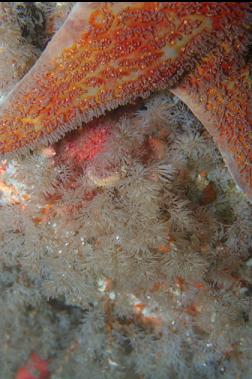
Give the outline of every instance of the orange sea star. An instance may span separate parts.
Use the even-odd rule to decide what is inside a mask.
[[[167,88],[177,88],[174,92],[184,99],[203,122],[215,139],[236,181],[251,199],[252,180],[251,176],[251,124],[249,118],[249,80],[243,56],[249,41],[249,3],[176,2],[126,3],[119,2],[114,3],[79,3],[74,7],[67,20],[30,72],[20,81],[6,100],[0,111],[0,154],[5,154],[56,141],[68,131],[116,107],[133,101],[138,97],[147,97],[152,91]],[[202,116],[205,110],[209,120]],[[187,95],[191,91],[192,101]]]

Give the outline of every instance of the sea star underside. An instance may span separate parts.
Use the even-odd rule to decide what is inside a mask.
[[[249,15],[251,3],[174,2],[128,3],[118,2],[116,3],[77,3],[61,29],[56,34],[32,69],[16,86],[6,99],[0,110],[0,154],[4,155],[57,141],[67,132],[110,110],[133,101],[139,97],[146,97],[155,90],[170,88],[187,103],[207,128],[215,140],[234,178],[242,190],[252,199],[252,168],[251,115],[249,111],[249,71],[246,57],[249,40]]]

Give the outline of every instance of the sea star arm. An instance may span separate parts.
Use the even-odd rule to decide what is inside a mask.
[[[20,151],[57,141],[68,131],[119,106],[133,101],[139,97],[147,97],[152,91],[173,87],[191,72],[202,58],[233,36],[245,46],[247,42],[247,16],[249,7],[248,3],[174,2],[132,2],[128,3],[119,2],[115,3],[78,3],[70,14],[63,26],[55,36],[30,72],[21,80],[7,98],[0,110],[0,154],[5,155],[13,152]],[[214,126],[208,130],[214,135]],[[204,88],[204,82],[200,81],[199,86]],[[240,138],[244,137],[241,131]]]
[[[201,64],[197,66],[193,73],[188,76],[184,82],[171,91],[186,103],[196,116],[207,129],[215,141],[231,174],[238,186],[247,196],[250,201],[252,201],[252,93],[251,64],[244,62],[242,58],[236,59],[236,55],[242,57],[241,45],[233,43],[224,43],[218,48],[218,52],[213,51],[204,58]]]
[[[235,3],[167,3],[80,3],[76,5],[63,26],[55,36],[33,68],[14,89],[0,109],[0,154],[5,154],[20,149],[58,140],[67,131],[102,114],[106,111],[131,101],[140,96],[144,97],[149,95],[151,91],[175,85],[180,78],[194,66],[198,59],[225,37],[225,28],[238,29],[243,20],[246,5]]]

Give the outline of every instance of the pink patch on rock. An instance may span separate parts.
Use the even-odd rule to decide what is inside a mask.
[[[36,353],[32,353],[29,359],[25,365],[18,370],[15,379],[50,379],[51,375],[49,370],[48,368],[48,364],[47,360],[44,360],[39,357]]]
[[[107,122],[100,122],[96,120],[96,121],[91,122],[83,128],[77,130],[71,133],[58,143],[53,146],[56,152],[55,161],[57,163],[62,163],[72,167],[75,170],[79,171],[86,163],[94,158],[98,153],[102,151],[103,146],[107,138],[111,132],[111,123]]]

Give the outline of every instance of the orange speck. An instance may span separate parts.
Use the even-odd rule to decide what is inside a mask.
[[[205,178],[206,178],[208,174],[206,170],[203,170],[199,173],[200,177]]]
[[[33,217],[33,222],[36,224],[40,224],[43,220],[43,218],[41,217]]]
[[[163,323],[162,319],[158,317],[152,316],[142,316],[141,319],[142,322],[145,327],[149,327],[157,329],[158,328],[162,327]]]
[[[170,245],[161,245],[158,247],[158,251],[164,254],[168,253],[168,251],[169,253],[171,249]]]
[[[209,182],[209,183],[204,189],[202,192],[200,200],[200,204],[202,205],[206,205],[211,203],[215,201],[217,197],[217,191],[215,186],[213,182]]]
[[[200,311],[199,306],[198,308],[195,304],[191,304],[191,305],[185,308],[186,313],[187,313],[192,316],[196,316],[198,315]]]
[[[204,289],[205,287],[205,285],[201,282],[196,282],[193,286],[198,289]]]
[[[160,160],[164,159],[166,151],[166,143],[160,139],[155,137],[152,137],[150,136],[148,141],[153,154],[154,158]]]
[[[30,198],[31,198],[29,194],[24,194],[23,193],[22,198],[26,201],[30,200]]]
[[[142,314],[142,312],[146,306],[144,306],[146,305],[142,303],[138,303],[134,305],[135,312],[137,315]]]
[[[177,278],[176,276],[175,283],[176,287],[177,287],[181,290],[183,291],[185,288],[185,281],[182,277],[178,276]]]

